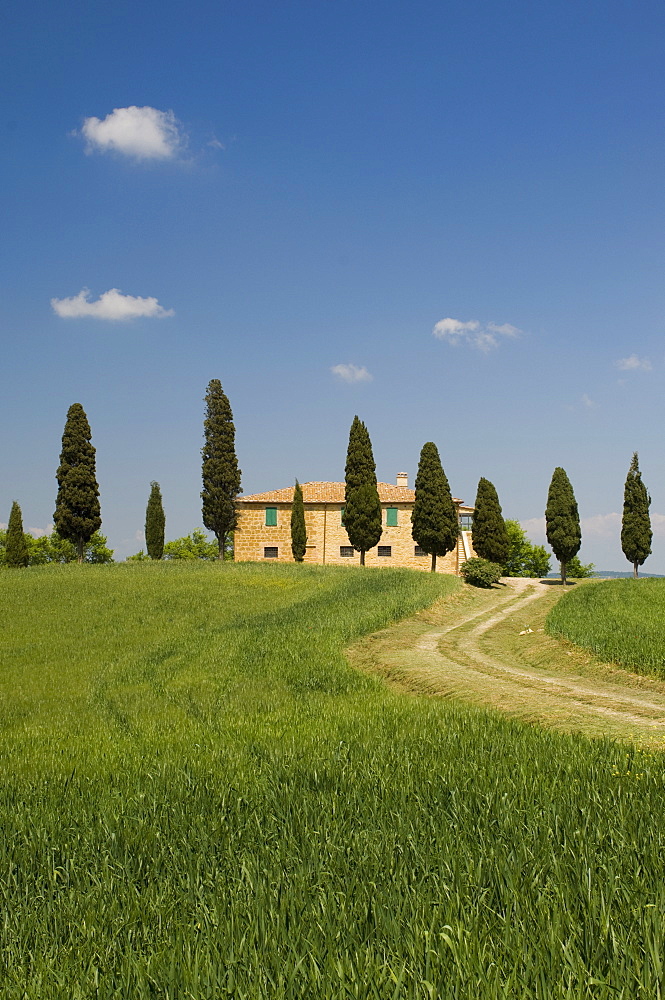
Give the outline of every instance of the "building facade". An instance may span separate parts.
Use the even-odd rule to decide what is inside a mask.
[[[241,497],[237,500],[238,522],[234,538],[234,560],[239,561],[293,562],[290,527],[293,487]],[[350,544],[347,533],[342,523],[346,484],[337,482],[312,482],[302,484],[307,536],[305,563],[341,565],[359,564],[360,556]],[[406,474],[399,474],[396,485],[377,483],[382,510],[383,531],[379,544],[365,554],[366,566],[387,566],[429,570],[432,558],[417,546],[411,534],[411,515],[415,500],[415,491],[409,488]],[[462,563],[475,554],[471,546],[471,520],[474,510],[455,498],[460,524],[460,534],[456,549],[437,560],[437,572],[457,574]]]

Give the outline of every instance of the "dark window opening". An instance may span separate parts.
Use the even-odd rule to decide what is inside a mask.
[[[414,549],[414,555],[417,557],[427,556],[427,553],[424,548],[418,545],[417,544]]]
[[[264,558],[278,558],[278,547],[264,547]]]
[[[391,557],[391,546],[378,546],[378,557]]]
[[[355,551],[353,546],[340,546],[340,557],[353,557]]]

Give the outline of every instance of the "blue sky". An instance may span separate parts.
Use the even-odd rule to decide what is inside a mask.
[[[46,4],[29,1],[5,13],[0,43],[2,250],[0,278],[2,349],[0,520],[6,522],[12,499],[21,503],[26,527],[44,530],[52,520],[61,434],[69,404],[81,402],[93,427],[104,531],[119,558],[138,550],[151,479],[161,483],[170,538],[200,526],[200,458],[204,393],[210,378],[220,378],[233,406],[245,493],[283,486],[295,480],[342,480],[349,425],[356,412],[368,425],[382,481],[406,470],[413,482],[422,443],[436,441],[454,494],[472,503],[480,475],[495,482],[506,516],[521,520],[537,542],[552,470],[562,464],[574,486],[584,527],[581,557],[604,569],[628,569],[618,543],[623,484],[634,449],[653,499],[654,553],[644,568],[665,574],[665,340],[665,7],[655,2],[526,3],[319,0],[195,3]]]

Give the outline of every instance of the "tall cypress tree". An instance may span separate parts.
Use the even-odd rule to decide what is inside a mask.
[[[18,503],[14,500],[11,510],[7,530],[5,544],[5,562],[8,567],[19,568],[28,566],[29,558],[29,552],[23,530],[21,509]]]
[[[365,566],[365,552],[377,545],[382,533],[382,512],[377,486],[375,466],[370,438],[365,424],[355,415],[350,431],[345,470],[345,505],[342,521],[353,548],[360,552],[360,564]]]
[[[235,450],[235,431],[231,407],[218,378],[209,382],[205,398],[206,407],[204,425],[205,444],[202,450],[202,469],[203,489],[201,493],[203,524],[216,535],[219,548],[219,560],[223,559],[226,540],[236,526],[237,520],[236,499],[240,491],[240,473]]]
[[[58,485],[54,523],[60,537],[72,542],[76,547],[78,563],[83,563],[84,547],[101,525],[99,494],[95,468],[95,450],[91,443],[91,430],[82,404],[75,403],[69,408],[63,434],[60,464],[56,474]]]
[[[442,467],[438,450],[434,442],[428,442],[422,447],[415,485],[415,502],[411,517],[412,523],[412,535],[416,543],[426,552],[431,555],[431,571],[435,573],[437,556],[444,556],[455,548],[459,535],[458,513],[452,498],[447,478]]]
[[[634,579],[638,579],[638,568],[651,553],[652,532],[649,511],[651,499],[641,478],[638,461],[638,453],[634,452],[625,484],[621,537],[622,550],[628,561],[632,563]]]
[[[153,480],[146,509],[145,530],[146,547],[148,556],[154,560],[161,560],[163,555],[165,534],[165,516],[159,483]]]
[[[560,564],[562,586],[566,584],[566,564],[579,551],[581,544],[581,531],[578,508],[571,484],[563,468],[557,467],[554,471],[549,489],[545,515],[547,540]]]
[[[496,563],[502,566],[506,563],[510,549],[510,543],[496,489],[490,481],[481,476],[478,485],[472,528],[472,538],[473,548],[479,557]]]
[[[306,551],[307,537],[302,488],[296,478],[293,498],[291,516],[291,545],[293,557],[296,562],[303,562]]]

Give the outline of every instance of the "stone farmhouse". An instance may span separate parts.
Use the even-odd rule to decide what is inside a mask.
[[[238,521],[234,539],[235,561],[266,561],[293,562],[290,527],[293,485],[285,488],[237,498]],[[307,538],[306,563],[343,565],[358,564],[360,557],[350,544],[342,519],[345,495],[345,482],[311,482],[302,484]],[[411,532],[411,514],[415,500],[415,491],[408,487],[408,477],[402,473],[397,476],[396,484],[377,483],[382,508],[383,530],[378,546],[366,552],[366,566],[401,567],[430,570],[431,557],[414,542]],[[474,508],[464,505],[460,499],[453,499],[459,512],[460,534],[456,550],[437,560],[437,572],[457,574],[463,562],[475,554],[471,545],[471,521]]]

